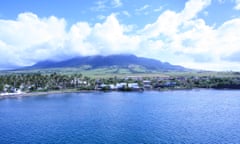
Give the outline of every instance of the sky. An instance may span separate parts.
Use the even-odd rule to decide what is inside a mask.
[[[226,71],[240,71],[240,0],[93,0],[89,1],[85,0],[41,0],[37,1],[31,0],[2,0],[0,7],[0,69],[6,69],[18,66],[28,66],[40,61],[49,60],[61,61],[78,56],[103,55],[120,54],[134,54],[141,57],[153,58],[176,65],[181,65],[188,68],[207,70]]]

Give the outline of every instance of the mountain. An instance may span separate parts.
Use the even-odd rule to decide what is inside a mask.
[[[52,61],[46,60],[48,61],[43,61],[39,62],[32,66],[28,67],[25,68],[28,69],[38,69],[55,68],[78,67],[87,66],[85,65],[90,66],[91,69],[103,68],[110,67],[117,67],[121,68],[138,67],[143,68],[148,70],[161,71],[183,71],[188,70],[182,66],[172,65],[166,62],[162,62],[157,60],[148,58],[138,57],[134,55],[116,55],[102,56],[98,55],[96,56],[76,57],[71,59],[58,62]]]

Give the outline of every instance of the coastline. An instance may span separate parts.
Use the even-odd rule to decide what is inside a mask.
[[[30,92],[14,93],[6,93],[4,96],[4,93],[1,93],[0,96],[0,100],[10,98],[20,98],[25,97],[38,96],[42,96],[52,94],[56,94],[73,93],[83,93],[100,92],[111,92],[116,90],[103,91],[95,90],[81,90],[71,89],[67,89],[65,90],[48,91],[44,92]],[[191,89],[187,88],[183,88],[181,89],[171,89],[153,90],[154,89],[148,90],[143,90],[146,91],[157,91],[162,92],[169,91],[173,91],[188,90],[192,90],[199,91],[204,89],[205,90],[234,90],[232,89],[220,89],[204,88],[193,88]],[[136,91],[121,91],[124,92],[138,92]],[[120,90],[119,92],[121,92]]]
[[[68,89],[64,90],[57,90],[53,91],[39,92],[29,92],[13,93],[5,93],[7,94],[1,93],[0,96],[0,100],[10,98],[20,98],[25,97],[38,96],[42,96],[52,94],[56,94],[73,93],[83,93],[100,92],[108,92],[117,91],[115,90],[102,91],[98,90],[83,90],[71,89]],[[191,90],[189,89],[168,89],[160,90],[156,90],[150,89],[152,90],[143,90],[146,91],[160,91],[158,92],[165,91],[182,90]],[[136,91],[121,91],[124,92],[138,92]]]
[[[80,90],[82,91],[71,89],[67,89],[69,90],[54,91],[38,92],[30,92],[14,93],[8,93],[4,95],[3,92],[0,96],[0,101],[1,99],[12,98],[18,98],[25,97],[36,96],[40,96],[52,94],[56,94],[71,93],[82,93],[95,92],[95,90]]]

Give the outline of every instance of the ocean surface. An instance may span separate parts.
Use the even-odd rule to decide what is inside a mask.
[[[0,144],[8,144],[12,143],[16,144],[39,143],[84,144],[162,144],[198,143],[219,144],[240,143],[240,91],[222,90],[191,90],[187,91],[173,91],[159,92],[155,91],[143,92],[99,92],[83,93],[53,94],[45,96],[39,96],[9,99],[0,100]]]

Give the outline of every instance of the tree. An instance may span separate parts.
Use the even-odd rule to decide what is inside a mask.
[[[0,84],[0,91],[1,93],[4,89],[4,86],[1,82]]]

